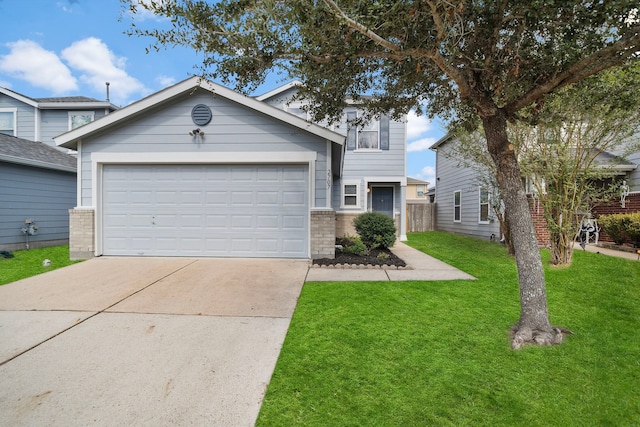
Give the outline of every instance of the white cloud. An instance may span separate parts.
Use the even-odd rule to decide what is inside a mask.
[[[413,141],[408,143],[407,148],[407,152],[416,152],[425,151],[428,149],[437,141],[436,138],[428,137]]]
[[[436,180],[435,173],[435,168],[431,166],[427,166],[423,168],[422,168],[419,173],[414,176],[413,177],[420,180],[426,181],[430,183],[430,187],[434,185]]]
[[[412,109],[407,116],[407,139],[410,140],[417,138],[428,132],[433,128],[431,120],[427,117],[423,115],[419,116]]]
[[[151,92],[141,82],[127,74],[125,70],[126,58],[116,56],[103,41],[94,37],[90,37],[76,42],[62,51],[61,56],[72,68],[83,73],[79,79],[91,86],[95,91],[105,91],[105,81],[110,83],[111,98],[114,103],[127,103],[133,94],[145,95]]]
[[[10,53],[0,57],[0,70],[14,77],[24,80],[37,87],[46,89],[57,95],[78,89],[77,81],[71,72],[54,52],[48,51],[35,42],[30,40],[19,40],[6,44],[10,49]]]
[[[152,6],[152,0],[138,0],[134,2],[136,7],[136,11],[135,15],[130,12],[131,16],[140,21],[152,20],[159,21],[164,21],[168,19],[166,17],[155,15],[151,10],[146,9]],[[164,6],[164,0],[155,0],[154,3],[160,6]]]
[[[160,75],[154,80],[163,88],[170,86],[176,83],[176,79],[173,77],[164,75]]]

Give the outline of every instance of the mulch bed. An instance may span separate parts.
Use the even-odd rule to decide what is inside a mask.
[[[376,266],[383,267],[402,268],[406,267],[406,263],[400,258],[387,249],[373,249],[366,255],[353,255],[336,249],[336,255],[334,259],[325,258],[313,260],[313,265],[322,266],[347,267],[358,266]]]

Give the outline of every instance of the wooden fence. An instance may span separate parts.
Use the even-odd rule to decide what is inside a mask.
[[[414,203],[407,201],[406,209],[407,207],[407,232],[414,232],[433,231],[435,228],[435,203],[426,203],[422,202]]]

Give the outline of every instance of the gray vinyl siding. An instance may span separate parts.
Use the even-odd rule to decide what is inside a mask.
[[[9,248],[26,242],[26,237],[21,231],[27,218],[34,220],[39,228],[36,235],[28,237],[31,243],[59,240],[69,240],[69,217],[68,210],[74,207],[76,203],[76,173],[71,173],[14,164],[10,163],[0,162],[0,248]]]
[[[94,120],[97,120],[105,115],[104,109],[87,109],[71,110],[65,109],[63,110],[41,110],[41,141],[51,146],[56,147],[53,138],[69,131],[69,113],[73,111],[92,112],[94,113]]]
[[[389,177],[392,181],[376,181],[375,185],[382,185],[386,184],[394,186],[394,208],[397,213],[402,209],[400,186],[397,181],[405,176],[406,164],[406,153],[405,149],[406,139],[404,122],[390,120],[389,131],[389,150],[371,151],[350,151],[345,150],[342,177],[334,182],[332,200],[332,205],[335,210],[341,210],[342,194],[342,181],[360,181],[359,193],[360,206],[346,211],[361,211],[371,206],[370,195],[368,200],[364,181],[364,177]],[[288,102],[296,92],[296,88],[292,88],[264,101],[280,109],[286,109]],[[336,132],[346,136],[348,127],[344,122],[328,127]]]
[[[445,143],[438,148],[436,154],[436,200],[436,229],[464,235],[487,239],[493,234],[498,238],[500,233],[498,220],[485,224],[479,222],[479,193],[480,183],[478,179],[478,172],[471,168],[459,167],[457,161],[446,157],[443,153],[453,141]],[[454,222],[454,194],[457,190],[461,192],[461,222]]]
[[[637,168],[629,174],[628,183],[630,187],[630,191],[635,192],[640,192],[640,157],[640,151],[634,153],[626,158],[631,162],[637,164],[639,167]]]
[[[25,139],[35,140],[35,108],[20,101],[0,93],[0,108],[17,108],[17,117],[16,132],[15,136]]]
[[[221,97],[214,96],[209,92],[200,89],[191,95],[186,95],[171,101],[170,105],[166,105],[150,110],[141,117],[135,117],[118,128],[84,141],[80,149],[82,177],[82,206],[93,206],[92,195],[92,187],[91,154],[95,152],[106,153],[167,153],[167,159],[171,159],[171,153],[236,152],[317,152],[315,180],[316,195],[314,207],[326,207],[327,171],[327,144],[325,140],[302,131],[287,124]],[[191,119],[191,109],[198,104],[205,104],[211,108],[213,117],[210,123],[205,126],[196,126]],[[206,134],[201,141],[188,135],[189,131],[199,127]]]

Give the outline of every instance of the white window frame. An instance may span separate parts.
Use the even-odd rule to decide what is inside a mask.
[[[12,113],[13,117],[13,124],[12,122],[13,130],[13,135],[10,135],[17,137],[17,108],[0,108],[0,113]]]
[[[453,194],[453,222],[456,223],[461,223],[462,221],[462,191],[460,190],[456,190]],[[458,208],[458,217],[456,220],[456,208]],[[458,204],[456,204],[456,194],[458,194]]]
[[[417,184],[416,187],[416,197],[420,198],[424,198],[426,195],[426,189],[424,184]]]
[[[372,120],[362,125],[357,127],[356,138],[356,146],[354,151],[365,152],[376,152],[381,151],[380,130],[380,121],[372,118]],[[361,148],[360,146],[361,134],[364,132],[374,132],[377,134],[376,141],[376,147],[368,148]]]
[[[69,111],[68,114],[68,130],[74,130],[73,126],[72,128],[73,122],[72,118],[75,116],[90,116],[91,118],[89,122],[86,123],[89,123],[95,120],[95,112],[93,111]]]
[[[478,219],[479,224],[488,224],[491,222],[490,219],[491,215],[490,208],[491,192],[483,187],[479,187],[478,192],[479,199],[478,200],[479,204]],[[486,205],[487,213],[487,219],[482,221],[482,209],[483,205]],[[482,195],[483,191],[487,192],[486,193],[486,201],[483,202]]]
[[[341,209],[361,209],[361,182],[352,180],[342,181],[341,188]],[[346,186],[355,186],[355,194],[346,194]],[[347,196],[351,197],[355,196],[355,204],[346,204],[345,202]]]

